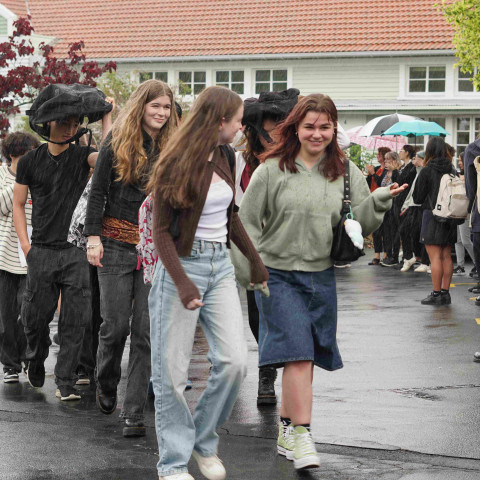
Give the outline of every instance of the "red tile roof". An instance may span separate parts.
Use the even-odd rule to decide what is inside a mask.
[[[55,48],[58,56],[66,51],[68,43],[82,39],[86,43],[85,52],[89,58],[113,59],[118,58],[238,55],[349,52],[376,52],[426,50],[451,50],[453,31],[434,5],[434,0],[156,0],[27,0],[37,33],[62,39]],[[8,8],[21,13],[25,10],[25,1],[0,1]]]

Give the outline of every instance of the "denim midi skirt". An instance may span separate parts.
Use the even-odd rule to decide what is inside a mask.
[[[260,315],[259,334],[259,366],[271,365],[277,367],[283,367],[286,362],[310,360],[317,366],[330,371],[339,369],[343,366],[336,339],[337,321],[337,305],[335,276],[333,267],[321,272],[284,271],[267,267],[270,275],[268,283],[270,294],[269,299],[255,291],[256,300]]]

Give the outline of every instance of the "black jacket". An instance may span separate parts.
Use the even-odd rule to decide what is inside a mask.
[[[379,188],[381,184],[381,183],[387,172],[387,168],[386,170],[385,166],[381,175],[377,175],[377,171],[381,168],[381,165],[379,165],[374,168],[375,172],[373,175],[368,175],[366,179],[368,185],[370,189],[373,180],[373,183],[374,181]]]
[[[114,156],[111,144],[111,133],[105,140],[98,157],[92,180],[92,187],[88,202],[84,231],[87,236],[100,236],[102,229],[102,220],[104,215],[119,219],[125,220],[133,224],[138,224],[138,211],[146,196],[144,189],[148,179],[148,175],[144,176],[143,180],[135,184],[125,184],[117,180],[117,174],[114,165]],[[148,166],[147,171],[151,171],[153,164],[158,156],[158,152],[153,147],[153,140],[143,129],[143,146],[148,156]]]
[[[395,210],[399,213],[402,206],[411,189],[412,184],[417,174],[416,168],[411,161],[405,165],[403,169],[399,173],[399,175],[396,181],[400,186],[406,183],[408,186],[405,190],[395,197],[393,201]]]
[[[466,191],[472,205],[472,210],[471,208],[472,215],[471,219],[472,225],[472,232],[476,233],[480,233],[480,215],[477,207],[479,199],[474,203],[472,202],[476,199],[477,185],[477,173],[473,163],[476,157],[480,155],[480,138],[467,146],[464,155],[464,163],[465,181]]]
[[[418,176],[413,194],[413,199],[416,204],[422,204],[422,210],[433,210],[436,204],[439,189],[442,176],[447,173],[457,174],[450,160],[446,158],[436,158],[429,161],[429,162],[420,172]]]

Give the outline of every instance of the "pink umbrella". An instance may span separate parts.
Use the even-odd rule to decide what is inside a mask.
[[[368,149],[376,149],[380,147],[387,147],[392,150],[397,151],[403,147],[407,143],[403,137],[391,136],[375,136],[365,137],[358,135],[358,132],[364,127],[360,126],[349,129],[346,133],[350,139],[351,143],[354,143],[362,146]]]

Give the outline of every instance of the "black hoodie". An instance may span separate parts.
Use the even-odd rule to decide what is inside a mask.
[[[429,161],[427,165],[421,170],[418,176],[413,194],[413,199],[416,204],[422,204],[422,210],[433,210],[436,203],[441,179],[444,174],[449,173],[457,174],[450,160],[446,158],[436,158]]]

